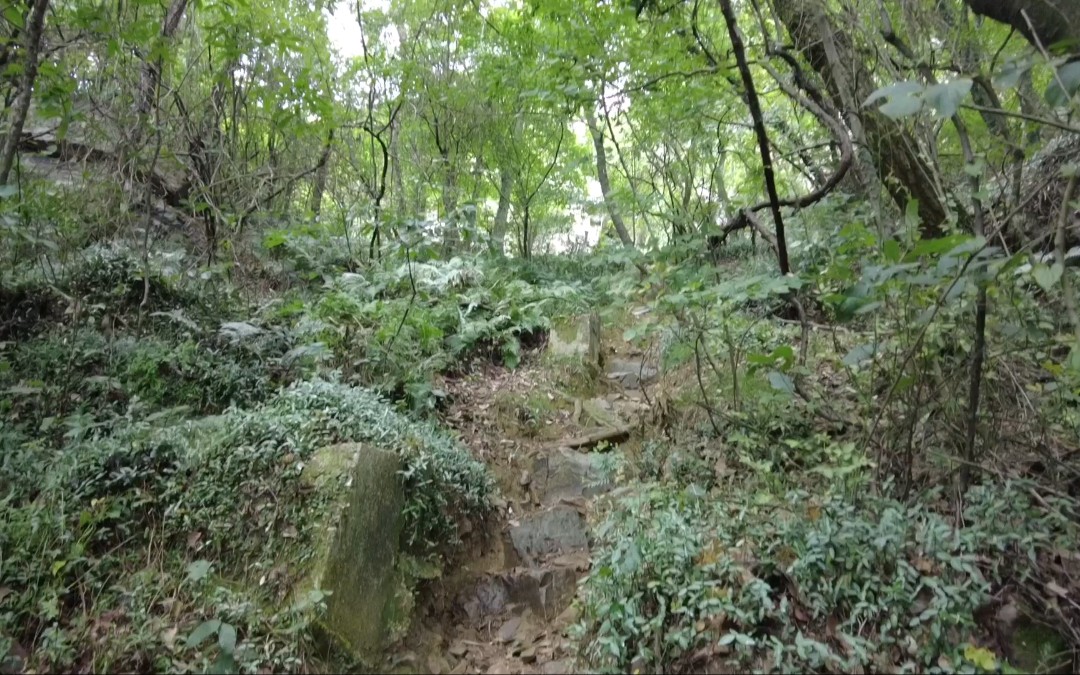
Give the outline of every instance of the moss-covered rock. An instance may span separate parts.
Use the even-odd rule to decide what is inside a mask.
[[[303,471],[309,484],[316,489],[337,491],[316,536],[315,554],[310,573],[297,590],[302,593],[315,588],[329,593],[326,612],[319,624],[323,638],[346,650],[367,664],[375,663],[383,649],[408,626],[411,597],[402,568],[399,544],[405,500],[399,476],[400,463],[396,454],[379,450],[365,444],[343,444],[323,448],[315,453]]]
[[[600,323],[599,315],[595,312],[577,317],[566,324],[558,325],[549,333],[548,351],[555,356],[580,358],[587,366],[594,368],[600,368],[601,364]]]

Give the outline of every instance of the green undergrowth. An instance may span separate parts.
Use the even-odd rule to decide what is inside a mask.
[[[5,553],[0,586],[6,591],[0,621],[0,653],[28,658],[27,666],[41,671],[67,669],[182,671],[201,668],[224,656],[248,670],[300,670],[310,647],[306,637],[319,597],[304,596],[300,609],[282,602],[311,554],[312,535],[332,493],[311,493],[299,479],[307,458],[317,449],[336,442],[366,441],[400,454],[406,499],[402,544],[414,555],[437,558],[455,546],[458,521],[485,517],[491,482],[483,466],[472,459],[459,444],[430,425],[409,421],[374,393],[332,381],[316,380],[296,383],[258,407],[227,409],[222,415],[171,423],[164,417],[134,420],[104,438],[70,443],[52,452],[40,443],[6,432],[0,485],[6,517],[0,525],[0,549]],[[228,640],[187,645],[192,631],[205,620],[222,622]]]
[[[376,268],[364,274],[343,273],[306,299],[296,298],[277,309],[278,315],[289,318],[298,341],[321,348],[349,381],[374,387],[421,413],[438,406],[442,395],[432,384],[433,373],[454,373],[478,358],[516,368],[526,352],[539,346],[554,319],[583,311],[591,297],[589,288],[581,281],[532,283],[516,277],[503,264],[453,259],[448,261],[410,262],[391,268]]]
[[[984,642],[995,627],[985,622],[986,608],[998,606],[1001,589],[1035,583],[1031,570],[1062,546],[1071,546],[1079,532],[1067,504],[1054,502],[1052,511],[1032,502],[1029,485],[1010,482],[973,487],[966,495],[962,522],[946,510],[940,493],[930,492],[911,503],[870,495],[816,497],[798,489],[779,496],[742,488],[718,493],[655,483],[640,485],[613,501],[598,527],[594,563],[580,595],[583,612],[575,631],[583,661],[599,672],[698,672],[708,667],[767,672],[984,672],[1002,668],[1001,658]]]

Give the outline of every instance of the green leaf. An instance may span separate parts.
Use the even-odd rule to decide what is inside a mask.
[[[237,637],[237,632],[235,626],[227,623],[221,623],[218,633],[218,642],[219,646],[223,652],[228,655],[232,655],[235,649]]]
[[[6,6],[3,11],[3,16],[13,27],[18,29],[21,31],[25,26],[23,14],[18,10],[19,4],[13,3]]]
[[[1074,61],[1066,64],[1057,69],[1056,77],[1052,78],[1044,93],[1044,97],[1047,103],[1054,107],[1060,107],[1068,105],[1069,101],[1080,85],[1080,62]]]
[[[883,254],[886,261],[894,263],[898,262],[901,258],[901,253],[900,244],[894,239],[889,239],[884,243]]]
[[[795,388],[793,380],[787,375],[776,371],[773,371],[768,374],[768,380],[771,386],[778,391],[782,391],[789,394],[795,394]]]
[[[1014,59],[1006,62],[998,73],[994,78],[994,82],[999,88],[1008,89],[1016,87],[1021,77],[1032,68],[1032,61],[1028,58],[1022,59]]]
[[[209,572],[212,565],[210,561],[204,560],[196,560],[189,564],[187,568],[187,578],[189,581],[196,582],[200,581],[206,577]]]
[[[867,107],[872,103],[882,98],[886,98],[890,99],[897,97],[910,96],[923,90],[922,84],[914,81],[903,81],[882,87],[873,92],[863,103],[863,107]]]
[[[892,119],[898,119],[916,114],[922,110],[923,103],[922,99],[912,95],[905,95],[892,98],[886,103],[879,107],[879,111]]]
[[[950,118],[956,113],[960,104],[970,91],[972,86],[972,80],[967,78],[959,78],[953,81],[933,85],[927,88],[923,95],[923,100],[935,109],[938,115],[943,118]]]
[[[877,343],[866,343],[857,346],[848,352],[842,360],[843,364],[848,366],[853,367],[868,359],[873,357],[877,350]]]
[[[1060,281],[1063,273],[1063,266],[1059,263],[1055,263],[1051,266],[1041,264],[1035,265],[1032,270],[1032,275],[1037,284],[1045,291],[1048,292]]]
[[[916,228],[920,225],[921,221],[919,214],[919,200],[912,198],[907,201],[905,208],[904,220],[906,228],[910,230]]]
[[[956,234],[938,238],[920,240],[906,257],[906,261],[911,261],[923,256],[942,254],[948,252],[971,238],[968,234]]]
[[[221,620],[207,620],[198,626],[188,637],[185,645],[189,648],[193,648],[197,647],[207,640],[212,635],[216,634],[219,630],[222,624]]]

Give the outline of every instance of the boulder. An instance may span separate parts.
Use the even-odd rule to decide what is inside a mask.
[[[514,548],[524,561],[534,561],[539,557],[555,554],[569,553],[588,549],[588,538],[586,524],[580,513],[574,507],[560,506],[549,510],[532,513],[518,525],[511,529],[510,533]]]
[[[605,479],[600,464],[603,460],[603,456],[597,453],[584,453],[562,448],[534,460],[532,475],[532,490],[544,504],[556,504],[564,499],[571,500],[583,497],[591,497],[604,492],[612,487]]]
[[[550,332],[547,349],[552,354],[559,357],[580,358],[587,366],[599,369],[601,365],[600,322],[598,313],[593,312],[587,315],[578,316],[567,324],[554,327]]]
[[[332,494],[323,522],[315,525],[315,546],[309,574],[298,586],[295,593],[304,593],[316,589],[330,593],[326,598],[327,610],[319,622],[320,637],[334,642],[366,663],[375,663],[384,648],[407,628],[411,600],[399,560],[399,545],[404,497],[399,477],[399,460],[396,454],[379,450],[365,444],[343,444],[324,448],[314,453],[301,473],[308,484],[321,492]]]
[[[529,608],[534,614],[547,620],[553,618],[569,606],[576,593],[578,577],[574,569],[556,566],[548,569],[538,569],[522,570],[503,575],[503,579],[510,598],[513,602]]]
[[[656,368],[639,359],[633,360],[614,360],[607,365],[607,379],[617,382],[626,389],[636,390],[653,382],[659,373]]]

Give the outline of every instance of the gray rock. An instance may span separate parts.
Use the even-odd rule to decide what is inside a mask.
[[[579,512],[572,507],[560,506],[549,510],[533,513],[510,531],[512,543],[519,556],[525,561],[533,561],[542,556],[572,552],[589,548],[585,521]]]
[[[624,387],[628,389],[639,389],[655,380],[658,374],[657,368],[647,364],[640,360],[614,360],[608,363],[606,369],[608,379],[617,381]]]
[[[504,643],[509,643],[514,639],[521,625],[522,621],[522,617],[512,617],[501,626],[498,633],[498,641]]]
[[[512,601],[528,607],[536,615],[548,619],[558,616],[572,601],[576,593],[578,576],[573,568],[555,567],[550,569],[535,569],[504,575],[503,579]]]
[[[486,576],[481,578],[473,588],[465,592],[460,598],[461,606],[472,621],[477,622],[484,618],[499,614],[504,611],[510,599],[505,583],[496,578]]]
[[[562,499],[574,499],[582,497],[591,497],[609,490],[612,486],[603,479],[600,463],[603,459],[599,453],[584,453],[566,449],[560,449],[534,461],[532,490],[540,497],[542,503],[549,505],[557,504]]]
[[[310,485],[333,496],[325,521],[320,524],[310,573],[292,591],[298,599],[313,588],[332,592],[325,598],[327,610],[320,624],[327,639],[335,641],[364,661],[374,661],[385,647],[408,625],[409,611],[403,576],[397,565],[404,496],[398,477],[399,461],[396,454],[385,452],[364,444],[342,444],[321,449],[315,453],[304,470],[303,477]]]
[[[549,334],[547,349],[551,354],[561,357],[579,357],[588,365],[599,368],[601,356],[600,331],[600,322],[599,315],[594,312],[587,315],[579,316],[574,319],[567,325],[554,327]]]

